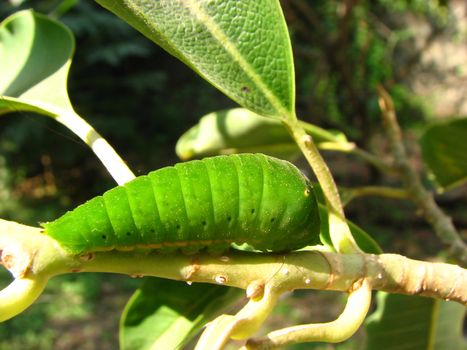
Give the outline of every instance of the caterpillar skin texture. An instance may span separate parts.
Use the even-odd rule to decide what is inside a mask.
[[[116,249],[123,250],[142,248],[169,250],[176,249],[193,253],[205,247],[212,252],[220,252],[227,249],[231,243],[241,244],[246,243],[261,251],[288,251],[319,243],[319,217],[317,203],[310,183],[296,167],[288,162],[260,154],[239,154],[227,156],[219,156],[177,164],[172,167],[166,167],[137,178],[126,184],[112,189],[88,201],[54,221],[43,224],[44,233],[52,237],[68,252],[75,254]]]

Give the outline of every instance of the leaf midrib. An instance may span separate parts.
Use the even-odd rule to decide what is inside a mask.
[[[249,63],[244,58],[242,54],[237,50],[235,46],[223,31],[199,5],[199,0],[191,0],[189,1],[179,1],[181,4],[186,6],[190,11],[206,28],[231,57],[241,66],[248,77],[257,85],[271,105],[275,108],[279,115],[285,117],[290,115],[289,111],[280,103],[279,99],[275,96]]]
[[[177,1],[178,3],[188,9],[198,21],[202,23],[211,34],[212,36],[239,65],[245,73],[255,84],[275,110],[278,117],[285,118],[291,118],[293,112],[289,111],[280,101],[277,97],[268,87],[248,62],[244,59],[242,54],[237,50],[235,46],[223,31],[200,6],[198,0]],[[190,62],[187,56],[180,51],[170,38],[163,34],[156,26],[152,25],[153,21],[142,12],[140,11],[139,7],[134,0],[128,0],[127,4],[132,11],[143,19],[145,23],[166,40],[166,42],[170,45],[170,49],[177,53],[193,69],[198,72],[196,68],[188,62]]]

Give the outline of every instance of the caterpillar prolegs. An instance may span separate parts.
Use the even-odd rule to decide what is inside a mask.
[[[154,171],[108,191],[88,201],[54,221],[43,224],[44,233],[52,237],[65,249],[73,254],[116,249],[122,250],[138,248],[161,249],[176,247],[188,252],[195,252],[206,247],[213,252],[227,249],[231,243],[247,243],[260,251],[288,251],[319,243],[319,216],[316,200],[309,182],[295,166],[288,162],[260,154],[239,154],[213,157],[178,164]]]

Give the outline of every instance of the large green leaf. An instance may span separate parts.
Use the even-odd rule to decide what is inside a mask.
[[[31,111],[52,116],[73,111],[68,95],[66,86],[68,73],[74,49],[74,38],[70,31],[63,25],[42,15],[27,10],[16,13],[4,20],[0,25],[0,96],[0,114],[18,111]]]
[[[467,148],[466,144],[467,136],[467,118],[446,121],[432,125],[425,131],[420,140],[423,158],[435,180],[441,187],[446,188],[453,187],[461,184],[467,181]]]
[[[423,297],[392,294],[377,292],[377,309],[372,315],[368,317],[365,324],[368,336],[367,350],[453,350],[467,350],[467,344],[462,334],[463,322],[465,314],[465,307],[460,304]]]
[[[95,0],[100,4],[119,16],[160,46],[189,66],[221,91],[241,105],[262,115],[279,118],[295,118],[294,103],[295,96],[293,58],[287,29],[278,0],[235,1],[223,0],[161,0],[157,1],[137,0]]]
[[[91,148],[102,162],[117,183],[122,184],[134,178],[133,173],[108,143],[83,119],[75,113],[68,96],[67,87],[68,74],[74,49],[74,38],[69,29],[62,24],[45,16],[27,10],[16,13],[4,20],[0,25],[0,115],[13,112],[22,111],[33,112],[51,117],[64,125],[77,135]]]
[[[296,159],[301,153],[298,147],[284,126],[279,120],[263,117],[244,108],[236,108],[209,113],[202,117],[196,125],[191,128],[180,137],[176,146],[176,153],[183,160],[221,154],[242,153],[263,153],[280,158],[291,160]],[[329,131],[307,124],[307,131],[313,138],[318,147],[323,143],[339,143],[348,144],[344,134],[333,131]]]
[[[188,283],[155,278],[147,278],[140,289],[138,289],[129,301],[124,311],[120,324],[120,344],[122,350],[168,349],[167,350],[180,348],[199,332],[202,327],[221,313],[229,306],[244,294],[243,290],[218,285],[202,284],[186,285]]]

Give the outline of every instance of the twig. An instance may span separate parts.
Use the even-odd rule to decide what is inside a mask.
[[[84,141],[93,151],[105,167],[116,182],[121,185],[135,178],[135,176],[124,161],[108,142],[84,119],[74,112],[64,113],[57,113],[54,119],[68,128]]]
[[[395,173],[396,171],[392,165],[381,160],[381,158],[376,155],[364,150],[360,148],[354,143],[340,138],[328,130],[323,129],[307,122],[300,120],[298,122],[301,127],[303,127],[308,134],[315,135],[327,141],[321,141],[318,145],[319,149],[337,151],[352,154],[357,156],[369,163],[384,173]]]
[[[392,164],[388,164],[382,160],[378,156],[374,154],[364,150],[356,146],[355,148],[348,152],[355,155],[366,161],[378,169],[382,172],[386,174],[392,174],[396,173],[396,169],[395,168]]]
[[[360,286],[350,293],[345,309],[337,319],[331,322],[314,324],[307,324],[290,327],[274,331],[268,334],[267,337],[258,339],[249,339],[245,347],[243,347],[239,350],[266,350],[293,344],[309,342],[323,342],[336,343],[344,341],[351,337],[359,328],[365,319],[371,303],[371,287],[368,281],[364,280],[354,283]]]
[[[39,296],[47,280],[61,274],[84,272],[100,272],[125,274],[131,276],[152,276],[192,282],[211,283],[218,283],[247,290],[247,295],[251,298],[255,298],[257,288],[263,285],[276,285],[278,291],[285,292],[298,289],[309,289],[332,290],[349,292],[356,281],[367,279],[373,289],[389,292],[449,299],[467,305],[467,270],[455,265],[417,261],[393,254],[339,254],[321,251],[306,251],[284,254],[263,254],[228,251],[221,257],[203,253],[191,256],[178,253],[172,254],[160,254],[156,252],[126,251],[93,252],[77,256],[68,254],[49,236],[41,233],[41,229],[6,221],[0,219],[0,263],[11,272],[16,280],[29,280],[24,283],[13,284],[14,294],[8,288],[0,293],[0,321],[12,317],[21,312]],[[252,291],[251,284],[257,286]]]
[[[283,120],[285,126],[289,129],[290,133],[299,147],[312,169],[319,182],[324,194],[329,217],[329,230],[334,248],[341,253],[353,253],[361,251],[351,233],[345,218],[343,207],[336,184],[328,167],[318,150],[311,136],[307,134],[297,121],[293,122],[287,120]]]
[[[449,246],[451,254],[456,257],[464,267],[467,263],[467,248],[453,224],[452,219],[441,210],[436,203],[432,194],[421,184],[420,177],[412,167],[408,159],[406,150],[403,144],[402,133],[399,126],[391,97],[382,86],[378,86],[379,102],[383,120],[391,146],[395,161],[395,165],[399,171],[401,177],[415,204],[421,209],[426,220],[433,228],[436,233],[443,243]]]
[[[362,186],[364,187],[348,188],[342,188],[344,191],[343,197],[343,201],[347,204],[352,200],[357,197],[370,196],[378,196],[395,199],[410,199],[410,194],[407,190],[403,189],[384,186]]]

